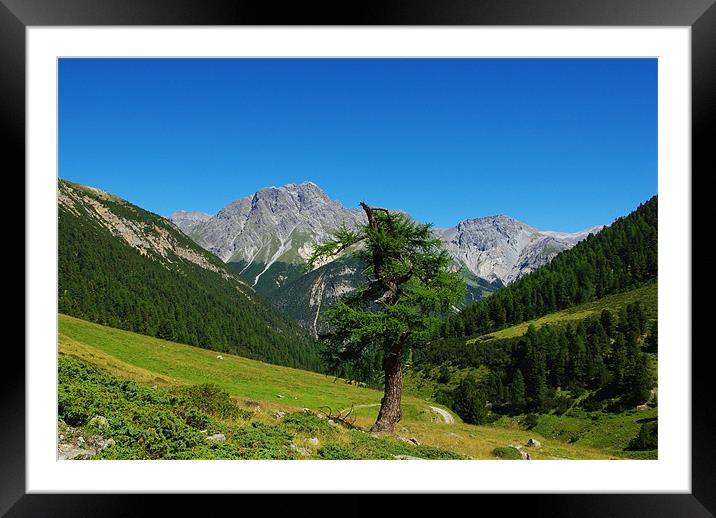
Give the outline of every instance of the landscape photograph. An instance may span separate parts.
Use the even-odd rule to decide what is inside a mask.
[[[658,61],[648,58],[64,58],[58,60],[57,299],[57,460],[658,460]]]

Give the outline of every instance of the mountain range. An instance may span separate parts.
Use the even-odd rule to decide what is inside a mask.
[[[255,289],[315,334],[319,330],[319,312],[363,280],[362,265],[347,257],[341,257],[312,271],[306,271],[305,264],[314,244],[324,241],[341,225],[352,227],[366,220],[360,208],[349,208],[332,199],[318,186],[311,182],[275,187],[268,187],[230,203],[214,215],[183,210],[172,213],[168,219],[199,245],[218,257]],[[434,228],[435,235],[442,240],[457,266],[462,267],[471,301],[478,300],[547,263],[560,252],[570,248],[590,234],[599,232],[604,226],[595,226],[576,233],[541,231],[508,216],[498,215],[462,221],[452,228]]]

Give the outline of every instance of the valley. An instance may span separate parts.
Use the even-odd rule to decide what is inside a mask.
[[[621,456],[601,452],[598,448],[572,444],[510,423],[505,426],[476,426],[460,422],[459,418],[433,401],[408,392],[404,400],[404,418],[394,434],[371,434],[340,426],[329,425],[326,415],[353,407],[354,425],[366,429],[375,418],[382,393],[378,390],[354,385],[336,377],[268,364],[227,354],[218,359],[216,352],[154,338],[87,322],[59,314],[59,357],[83,361],[115,378],[135,382],[144,390],[168,390],[211,383],[228,393],[242,412],[232,419],[217,419],[206,435],[231,431],[254,423],[271,427],[274,432],[289,430],[293,436],[281,451],[274,451],[275,458],[292,458],[291,441],[307,451],[308,455],[297,454],[296,458],[327,458],[334,446],[322,455],[318,446],[303,440],[317,438],[320,446],[341,445],[341,450],[365,458],[389,458],[400,457],[497,459],[493,449],[512,445],[524,446],[530,438],[541,442],[541,448],[528,449],[533,459],[617,459]],[[75,422],[76,434],[86,436],[101,433],[88,423],[94,415],[87,415],[84,421]],[[280,414],[308,416],[303,427],[282,426]],[[244,458],[269,458],[261,443],[254,449],[245,447]],[[114,412],[114,405],[101,402],[89,412]],[[203,458],[212,458],[222,451],[210,451],[218,445],[203,440],[197,444],[210,445]],[[145,431],[138,429],[135,436],[125,437],[123,444],[137,441]],[[435,407],[451,416],[456,422],[450,423],[430,407]],[[101,458],[113,458],[112,447],[102,451]],[[124,449],[115,453],[119,456],[128,452]],[[131,453],[142,456],[139,449]],[[85,405],[98,403],[85,400]],[[112,415],[102,416],[112,421]],[[419,444],[409,443],[414,438]]]
[[[339,266],[328,262],[307,273],[304,264],[314,243],[325,241],[331,232],[343,225],[350,229],[365,221],[361,209],[344,207],[340,202],[333,200],[318,186],[311,182],[262,189],[253,194],[230,203],[215,215],[181,210],[175,212],[168,218],[198,244],[218,257],[258,292],[284,311],[289,310],[292,317],[315,335],[320,309],[328,307],[342,295],[361,284],[364,266],[353,262],[346,264],[338,257]],[[560,252],[570,248],[590,234],[599,232],[603,227],[598,225],[573,234],[538,230],[506,215],[462,220],[453,228],[435,228],[434,233],[445,245],[456,267],[461,267],[468,290],[466,304],[478,300],[547,263]]]
[[[102,190],[61,180],[59,184],[59,259],[60,451],[63,458],[489,459],[522,458],[527,451],[530,459],[652,459],[657,457],[658,282],[656,272],[656,197],[609,225],[576,233],[542,232],[504,215],[464,221],[453,228],[430,230],[447,252],[453,273],[458,267],[467,290],[465,300],[441,314],[423,345],[405,351],[401,416],[394,433],[370,432],[382,400],[381,354],[365,357],[373,372],[328,369],[323,343],[316,339],[325,330],[322,313],[368,280],[369,270],[350,253],[356,244],[310,270],[305,263],[315,242],[329,238],[338,225],[349,229],[363,221],[360,211],[345,208],[312,183],[265,189],[232,203],[215,216],[181,211],[168,220]],[[87,450],[86,435],[95,446]]]

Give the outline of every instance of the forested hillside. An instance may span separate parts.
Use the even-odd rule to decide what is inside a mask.
[[[99,323],[148,335],[289,366],[317,370],[321,367],[316,344],[306,332],[258,296],[217,258],[194,243],[168,221],[116,197],[95,189],[60,181],[58,186],[59,262],[58,308],[60,312]]]
[[[657,276],[657,196],[654,196],[627,216],[618,219],[610,226],[595,235],[591,235],[572,248],[557,255],[550,263],[527,275],[483,300],[471,305],[457,315],[446,319],[440,330],[440,337],[459,337],[480,334],[515,324],[612,294],[630,290]]]
[[[646,308],[639,302],[630,302],[616,311],[605,308],[598,314],[576,321],[555,322],[538,328],[530,324],[525,335],[512,338],[481,340],[468,344],[462,339],[446,339],[415,353],[414,362],[416,369],[428,369],[432,366],[442,366],[437,373],[437,381],[447,389],[450,380],[459,370],[463,376],[474,376],[485,401],[491,403],[492,411],[498,413],[543,412],[554,410],[562,413],[574,403],[575,396],[590,391],[590,409],[603,408],[617,411],[644,403],[649,399],[651,389],[655,384],[655,369],[651,357],[657,354],[657,320],[646,315],[655,313],[652,308]],[[445,404],[454,403],[448,400],[455,395],[446,395]]]

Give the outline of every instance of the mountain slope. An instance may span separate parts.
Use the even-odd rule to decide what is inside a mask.
[[[655,195],[628,215],[617,219],[612,225],[595,235],[591,235],[572,248],[557,255],[549,264],[523,277],[486,299],[468,307],[458,315],[448,319],[443,327],[443,335],[453,337],[480,334],[525,321],[544,315],[638,287],[656,278],[658,263],[658,200]]]
[[[367,428],[375,421],[383,391],[348,383],[335,377],[263,363],[226,354],[223,360],[217,360],[216,355],[204,350],[91,323],[59,314],[58,325],[60,354],[75,362],[79,359],[97,366],[114,377],[159,386],[154,392],[163,388],[186,387],[191,384],[211,383],[228,392],[254,422],[276,426],[288,425],[286,417],[278,418],[276,412],[310,414],[303,407],[316,414],[352,410],[350,417],[355,419],[355,425]],[[419,443],[456,452],[464,456],[481,459],[495,459],[494,448],[514,443],[525,444],[529,438],[537,438],[543,446],[534,452],[534,458],[549,459],[602,459],[623,457],[596,448],[570,444],[547,436],[513,427],[475,426],[460,422],[448,425],[431,407],[439,404],[406,389],[402,403],[403,415],[400,429],[392,436],[373,437],[369,434],[330,425],[324,420],[322,427],[309,420],[311,428],[291,429],[292,434],[300,434],[296,444],[314,450],[312,444],[304,442],[304,438],[319,437],[318,450],[335,441],[355,452],[356,458],[393,458],[392,453],[431,458],[427,453],[437,453],[437,449],[406,442],[415,437]],[[225,432],[228,443],[241,437],[243,431],[234,419],[230,424],[231,435],[224,429],[209,429],[207,435]],[[93,411],[83,411],[88,422],[101,405],[111,406],[108,398],[98,398],[89,402]],[[261,442],[255,441],[243,450],[250,455],[262,446]],[[148,432],[135,421],[130,430],[138,435]],[[226,453],[219,444],[215,444],[217,458]],[[151,398],[137,399],[134,404],[150,404]],[[106,451],[106,458],[114,458],[112,449]],[[392,451],[400,446],[411,451]],[[147,437],[157,440],[158,433]],[[325,428],[331,434],[320,435]],[[125,416],[116,415],[118,423]],[[337,433],[347,434],[339,440]],[[125,384],[111,383],[121,388]],[[87,390],[78,394],[85,397]],[[136,445],[136,436],[131,444]]]
[[[168,221],[103,191],[60,180],[58,184],[59,276],[58,297],[59,311],[85,319],[162,338],[177,340],[210,349],[234,353],[279,364],[314,369],[320,368],[316,343],[299,327],[262,299],[234,273],[230,272],[220,260],[197,245]]]
[[[477,277],[493,282],[497,281],[506,285],[547,263],[558,253],[571,247],[590,233],[596,233],[603,227],[596,227],[574,234],[540,231],[508,216],[500,215],[491,217],[464,220],[454,227],[446,229],[436,229],[436,233],[445,244],[447,250],[456,261]]]
[[[299,277],[302,272],[290,266],[302,263],[309,255],[313,243],[323,241],[343,223],[350,227],[365,220],[361,210],[348,208],[331,199],[316,185],[310,182],[279,187],[269,187],[230,203],[215,216],[207,218],[207,214],[178,211],[169,216],[173,222],[200,245],[234,267],[261,293],[268,293]],[[573,234],[549,231],[543,232],[507,216],[499,216],[465,220],[451,228],[436,228],[435,233],[445,244],[452,257],[471,274],[488,281],[508,284],[544,264],[557,254],[603,228],[598,226]]]
[[[315,184],[306,182],[278,187],[269,187],[231,203],[214,216],[207,218],[205,214],[177,211],[169,218],[201,246],[218,256],[260,293],[288,312],[308,329],[315,331],[317,308],[324,308],[335,302],[338,293],[343,294],[362,280],[361,274],[346,274],[345,267],[324,265],[307,275],[304,265],[314,243],[323,241],[342,224],[351,227],[365,221],[361,209],[350,209],[331,199]],[[468,303],[477,300],[547,263],[558,253],[569,248],[592,232],[598,232],[601,227],[594,227],[579,233],[542,232],[507,216],[495,216],[481,219],[468,219],[449,229],[435,229],[435,234],[444,242],[456,265],[464,269],[468,293]]]
[[[315,184],[306,182],[301,184],[290,184],[283,187],[269,187],[228,204],[217,215],[199,223],[189,222],[184,217],[172,215],[171,220],[206,249],[213,253],[237,271],[260,293],[267,293],[300,276],[304,272],[291,266],[301,265],[310,254],[314,242],[327,239],[331,232],[343,224],[351,226],[362,220],[362,212],[358,209],[347,209],[338,202],[332,200]]]

